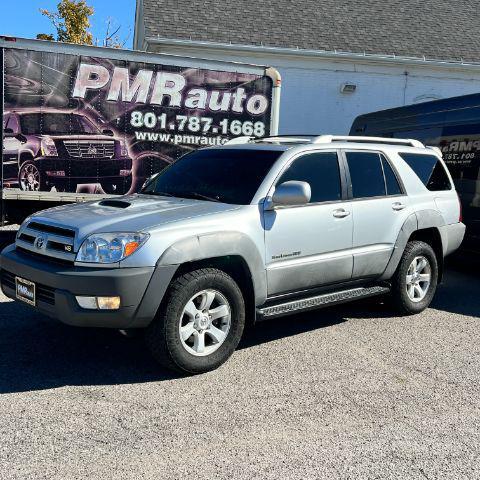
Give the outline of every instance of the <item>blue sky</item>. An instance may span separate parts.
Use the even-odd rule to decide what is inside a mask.
[[[2,5],[0,16],[0,34],[29,38],[35,38],[37,33],[55,33],[48,19],[40,14],[39,9],[44,8],[51,11],[55,11],[59,0],[0,0]],[[87,4],[95,8],[95,12],[91,19],[92,26],[91,30],[95,38],[104,38],[107,18],[111,18],[114,23],[122,26],[121,37],[125,38],[130,33],[129,39],[125,47],[131,49],[133,41],[135,10],[136,0],[87,0]]]

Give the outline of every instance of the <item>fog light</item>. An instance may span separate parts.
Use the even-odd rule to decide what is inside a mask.
[[[49,176],[65,177],[65,171],[46,171],[46,175]]]
[[[77,303],[81,308],[95,310],[99,309],[104,310],[118,310],[120,307],[120,297],[116,296],[112,297],[103,297],[81,296],[76,296]]]
[[[120,305],[120,297],[116,296],[114,297],[97,297],[98,308],[102,310],[115,310],[119,309]]]

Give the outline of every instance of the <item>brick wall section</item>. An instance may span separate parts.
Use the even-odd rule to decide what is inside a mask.
[[[451,60],[480,61],[480,10],[472,0],[369,0],[283,0],[267,2],[248,0],[144,0],[146,36],[176,39],[190,39],[225,43],[246,44],[321,50],[337,50],[360,53],[391,54]]]

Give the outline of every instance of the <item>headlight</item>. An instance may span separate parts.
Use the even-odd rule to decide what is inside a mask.
[[[132,254],[140,248],[148,239],[150,235],[143,233],[107,233],[103,234],[94,234],[88,237],[82,244],[76,258],[76,262],[97,263],[116,263],[124,259]]]
[[[50,137],[43,137],[41,141],[41,150],[42,156],[58,156],[58,153],[56,148],[55,143]]]

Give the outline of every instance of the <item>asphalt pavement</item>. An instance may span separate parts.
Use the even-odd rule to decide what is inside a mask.
[[[476,269],[468,271],[449,270],[431,308],[417,316],[397,317],[389,307],[376,299],[262,323],[247,334],[238,350],[224,367],[204,375],[181,378],[162,370],[149,357],[140,338],[125,338],[115,331],[75,329],[54,322],[26,307],[0,296],[0,470],[2,479],[239,479],[449,479],[478,478],[480,465],[480,279]]]

